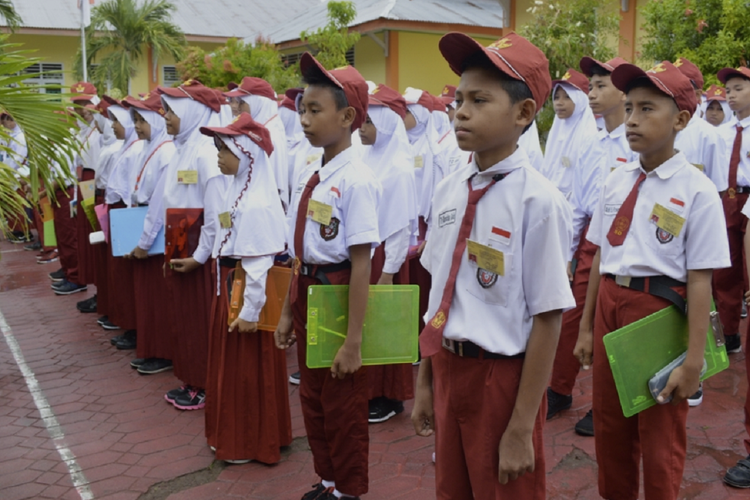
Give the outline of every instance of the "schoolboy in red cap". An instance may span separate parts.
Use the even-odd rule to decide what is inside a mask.
[[[610,499],[638,499],[640,458],[643,457],[645,500],[677,499],[686,457],[688,399],[698,388],[709,319],[712,270],[729,265],[729,255],[719,197],[714,185],[674,147],[675,135],[687,126],[697,106],[694,88],[688,79],[667,60],[647,72],[631,64],[620,65],[611,75],[612,83],[627,96],[625,105],[628,142],[641,159],[619,167],[607,177],[601,189],[601,195],[586,238],[598,247],[593,265],[575,354],[585,368],[591,366],[593,353],[593,410],[600,496]],[[687,314],[689,334],[687,360],[670,374],[668,383],[656,400],[663,401],[672,396],[672,404],[659,404],[629,418],[624,417],[602,339],[604,335],[673,305],[684,311],[686,300],[690,305]],[[671,227],[663,224],[668,215],[676,222]]]
[[[546,409],[545,388],[548,382],[559,332],[562,309],[575,305],[565,271],[564,251],[570,243],[570,209],[563,195],[530,165],[526,152],[516,144],[550,94],[550,80],[547,57],[527,40],[513,33],[485,47],[462,33],[449,33],[441,39],[439,48],[453,71],[462,76],[457,91],[456,133],[461,149],[473,152],[472,162],[444,179],[433,196],[434,223],[421,259],[433,280],[427,316],[429,320],[419,339],[422,356],[412,419],[416,432],[424,437],[436,432],[436,490],[438,499],[491,498],[542,499],[546,497],[543,431]]]
[[[606,126],[580,146],[581,154],[573,168],[573,190],[570,200],[573,207],[573,240],[568,256],[570,263],[570,279],[573,283],[573,289],[577,307],[565,314],[548,396],[548,419],[572,406],[572,393],[581,363],[571,354],[576,341],[595,249],[585,238],[587,228],[599,199],[600,188],[606,177],[617,165],[634,160],[636,156],[630,149],[625,136],[624,115],[624,94],[611,83],[611,71],[627,62],[619,57],[603,62],[585,56],[579,63],[582,72],[590,79],[588,97],[590,106],[595,115],[602,115]],[[590,410],[575,426],[575,430],[579,435],[594,436],[594,430],[592,414]]]
[[[300,396],[307,435],[313,455],[315,470],[322,480],[301,498],[305,500],[356,497],[368,492],[368,401],[367,378],[361,359],[361,337],[369,287],[371,250],[380,243],[378,227],[378,205],[381,193],[380,184],[352,147],[351,135],[365,122],[368,106],[368,87],[363,77],[352,66],[328,71],[308,52],[300,60],[300,69],[307,87],[298,106],[302,128],[311,144],[324,150],[318,169],[304,177],[295,189],[288,213],[288,241],[293,259],[293,277],[275,335],[277,348],[286,349],[299,337],[298,358],[301,373]],[[307,287],[323,284],[349,284],[349,316],[346,340],[336,355],[331,369],[309,369],[306,362]]]
[[[699,106],[686,128],[677,135],[675,147],[685,155],[689,162],[704,172],[712,181],[720,192],[727,188],[728,168],[728,158],[726,149],[718,131],[703,120]],[[679,58],[673,63],[690,81],[695,90],[697,102],[701,103],[704,83],[703,76],[699,68],[687,59]]]
[[[726,220],[732,263],[731,268],[720,270],[714,274],[714,294],[719,315],[725,332],[727,352],[741,352],[741,344],[739,329],[742,295],[747,286],[744,279],[737,278],[745,275],[743,267],[743,236],[748,220],[741,212],[750,192],[750,158],[747,153],[750,149],[750,70],[746,67],[735,68],[724,68],[716,75],[726,88],[727,101],[735,116],[719,130],[724,142],[729,163],[726,190],[721,192]]]

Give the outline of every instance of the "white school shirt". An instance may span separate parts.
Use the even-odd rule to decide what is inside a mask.
[[[741,186],[750,187],[750,116],[740,121],[735,115],[728,122],[718,127],[719,133],[723,139],[726,152],[727,166],[730,160],[734,142],[736,135],[736,127],[739,123],[743,128],[742,137],[742,143],[740,153],[740,161],[737,171],[737,180],[736,185]],[[728,165],[727,167],[727,183],[728,181]]]
[[[573,207],[573,235],[568,260],[571,260],[578,247],[581,235],[586,225],[591,219],[599,201],[600,188],[611,171],[618,166],[636,160],[638,155],[631,150],[625,134],[625,123],[610,132],[605,129],[600,130],[585,143],[581,146],[579,159],[575,166],[573,182],[573,191],[570,201]]]
[[[742,214],[749,218],[750,218],[750,199],[747,200],[741,211]]]
[[[664,276],[686,283],[688,270],[725,268],[730,266],[729,251],[725,220],[721,200],[715,187],[707,177],[689,163],[683,153],[678,153],[647,175],[640,188],[629,230],[622,245],[613,248],[609,243],[607,235],[620,207],[632,189],[642,170],[640,161],[633,161],[616,169],[606,180],[602,188],[600,200],[591,222],[587,239],[601,248],[600,273],[633,277]],[[651,217],[656,204],[685,219],[679,235],[673,235],[659,228]]]
[[[531,166],[538,171],[543,170],[544,156],[540,144],[538,129],[536,124],[536,120],[533,120],[528,130],[521,135],[518,141],[518,146],[522,148],[526,151]]]
[[[468,202],[468,180],[476,173],[472,180],[473,190],[481,189],[489,183],[493,175],[504,173],[508,175],[488,190],[478,203],[475,218],[469,239],[504,252],[504,276],[479,269],[468,257],[468,248],[464,251],[456,279],[455,290],[443,336],[448,339],[473,342],[489,352],[507,355],[514,355],[525,351],[535,315],[549,311],[572,308],[575,304],[566,272],[565,250],[569,247],[571,238],[570,223],[572,215],[568,202],[553,185],[530,165],[526,152],[520,146],[512,155],[483,172],[479,172],[475,161],[446,178],[439,185],[433,199],[433,222],[420,263],[433,275],[427,317],[433,317],[440,306],[459,232]]]
[[[340,263],[350,258],[349,247],[354,245],[369,244],[375,249],[380,243],[378,224],[378,206],[382,190],[370,167],[363,163],[354,148],[350,147],[340,153],[319,169],[320,183],[314,188],[311,199],[333,206],[331,224],[324,226],[310,218],[306,220],[303,242],[304,253],[302,261],[306,263],[322,265]],[[301,195],[314,170],[308,170],[306,175],[301,178],[293,194],[287,217],[287,242],[291,256],[295,258],[294,247],[294,238],[297,215]],[[317,164],[320,168],[322,164],[322,157]]]
[[[723,140],[717,128],[707,122],[700,117],[700,111],[696,111],[685,129],[678,133],[675,142],[675,148],[684,154],[688,161],[701,170],[714,184],[719,192],[726,190],[728,186],[728,175],[729,157]]]
[[[29,176],[29,170],[27,163],[28,149],[26,143],[25,135],[20,126],[16,125],[15,129],[4,129],[9,138],[2,142],[11,152],[0,151],[0,160],[16,171],[18,175]]]

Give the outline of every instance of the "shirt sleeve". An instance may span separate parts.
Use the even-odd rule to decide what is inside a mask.
[[[347,248],[357,245],[370,244],[374,249],[380,242],[378,224],[378,204],[380,200],[380,185],[374,178],[371,182],[356,182],[350,187],[344,202],[346,241]]]
[[[555,203],[550,213],[537,222],[526,231],[523,247],[523,264],[522,275],[524,294],[528,310],[531,316],[554,310],[565,310],[576,306],[566,271],[567,266],[566,255],[572,235],[570,224],[571,216],[569,206],[560,194],[560,201]]]
[[[410,233],[410,227],[405,227],[387,238],[385,242],[385,262],[383,268],[384,273],[394,274],[398,272],[405,261],[408,254]]]
[[[720,193],[728,188],[728,173],[729,159],[722,135],[717,132],[710,137],[711,141],[707,144],[706,161],[709,163],[703,167],[708,171],[706,173]]]
[[[193,258],[201,264],[204,264],[210,256],[214,245],[214,241],[217,232],[218,216],[219,207],[221,207],[223,194],[224,180],[223,176],[219,175],[213,177],[207,181],[204,197],[204,224],[201,229],[201,233],[198,246],[193,254]]]
[[[602,241],[601,237],[602,235],[602,220],[603,208],[604,190],[607,187],[603,187],[600,191],[598,204],[593,213],[587,234],[586,239],[595,245],[601,247]]]
[[[139,240],[138,247],[144,250],[150,249],[157,235],[162,228],[164,223],[164,217],[163,198],[166,175],[163,174],[168,170],[163,168],[158,181],[151,196],[145,220],[142,234]]]
[[[697,193],[686,222],[685,234],[686,266],[688,270],[726,268],[731,266],[725,218],[721,201],[717,191],[701,191]]]
[[[257,257],[242,258],[242,267],[246,273],[243,306],[239,316],[242,320],[250,322],[257,322],[261,311],[266,301],[266,280],[269,269],[273,266],[274,256],[263,256]]]

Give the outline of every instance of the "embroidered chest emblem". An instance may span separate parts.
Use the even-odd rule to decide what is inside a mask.
[[[487,270],[480,268],[477,271],[477,280],[481,287],[486,289],[491,287],[497,282],[498,276],[497,274]]]
[[[656,237],[660,244],[666,244],[670,242],[674,239],[674,236],[670,233],[662,229],[657,227],[656,230]]]
[[[320,236],[326,241],[330,241],[336,238],[339,233],[340,220],[336,217],[332,217],[328,225],[320,225]]]

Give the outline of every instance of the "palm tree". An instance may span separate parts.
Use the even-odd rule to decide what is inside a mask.
[[[3,18],[6,22],[8,27],[13,31],[17,28],[23,23],[22,19],[15,9],[13,5],[11,0],[0,0],[0,18]]]
[[[40,184],[53,196],[52,183],[70,175],[70,160],[80,145],[75,136],[76,120],[69,115],[60,99],[70,95],[60,93],[61,87],[57,85],[24,85],[23,81],[40,76],[36,73],[23,73],[29,66],[40,63],[41,59],[29,56],[32,51],[19,49],[20,44],[8,43],[8,35],[0,35],[0,110],[8,112],[24,132],[28,149],[27,165],[30,172],[27,178],[21,179],[30,185],[32,195],[36,200]],[[19,186],[18,174],[9,166],[0,162],[0,225],[14,215],[22,215],[27,202],[16,192]],[[5,128],[0,127],[0,150],[10,154],[10,149],[2,144],[8,144],[9,136]],[[54,90],[58,93],[46,93],[41,90]],[[59,164],[59,169],[52,167]]]
[[[96,67],[89,79],[98,86],[112,86],[128,94],[130,78],[135,75],[138,63],[148,48],[152,49],[153,56],[156,60],[163,55],[169,55],[178,61],[183,58],[186,41],[181,29],[171,22],[171,13],[175,10],[175,6],[167,0],[147,0],[140,5],[136,0],[108,0],[93,8],[91,24],[86,30],[87,50],[87,64],[97,63]],[[81,68],[81,54],[80,49],[76,59],[76,67]]]

